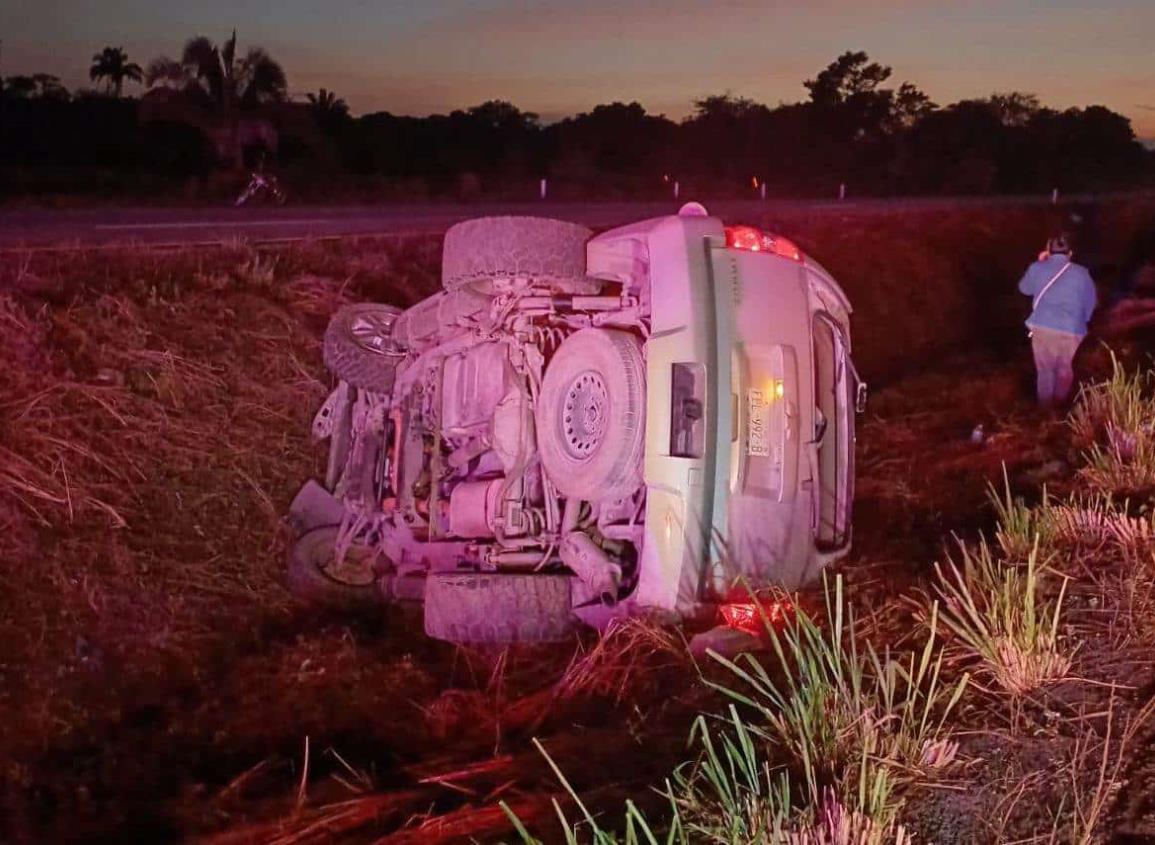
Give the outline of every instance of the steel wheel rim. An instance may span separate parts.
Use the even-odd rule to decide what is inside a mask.
[[[374,552],[368,549],[354,547],[347,550],[342,560],[338,561],[333,549],[319,562],[318,567],[327,578],[344,585],[355,587],[371,587],[377,578],[373,568]]]
[[[594,371],[585,371],[574,378],[566,391],[561,410],[562,441],[566,451],[571,458],[581,461],[588,460],[598,449],[604,439],[609,408],[609,398],[605,383],[600,374]]]
[[[377,313],[365,311],[354,313],[349,321],[349,333],[356,344],[363,349],[376,354],[391,355],[396,353],[391,331],[396,316],[391,313]]]

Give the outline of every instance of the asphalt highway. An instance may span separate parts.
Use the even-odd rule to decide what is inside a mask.
[[[460,220],[487,215],[535,215],[569,220],[597,228],[612,226],[676,212],[682,202],[541,202],[450,204],[433,203],[342,206],[230,207],[174,207],[61,209],[0,207],[0,249],[109,246],[124,244],[176,245],[218,242],[233,239],[260,241],[364,235],[393,235],[438,234]],[[1050,205],[1050,196],[1005,198],[954,198],[826,201],[732,200],[705,203],[708,209],[729,222],[763,224],[777,213],[847,214],[868,211],[901,211],[1010,203]]]

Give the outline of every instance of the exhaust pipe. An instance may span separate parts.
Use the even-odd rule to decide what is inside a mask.
[[[560,555],[563,563],[573,571],[599,598],[604,606],[611,607],[617,604],[622,575],[620,566],[615,562],[585,533],[578,531],[572,531],[564,536],[560,545]]]

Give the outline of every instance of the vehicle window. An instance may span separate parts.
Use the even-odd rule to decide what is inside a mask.
[[[849,526],[851,483],[849,474],[853,411],[849,400],[848,371],[846,364],[846,349],[839,326],[828,313],[821,312],[814,317],[814,347],[815,429],[812,436],[817,459],[816,544],[821,550],[835,550],[843,547],[849,539]]]

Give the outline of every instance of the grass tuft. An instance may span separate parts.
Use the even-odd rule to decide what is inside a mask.
[[[1138,432],[1150,423],[1152,373],[1140,370],[1130,372],[1111,350],[1110,354],[1112,373],[1107,379],[1082,386],[1070,415],[1069,424],[1076,442],[1088,446],[1106,436],[1109,427],[1121,432]]]
[[[254,250],[245,260],[237,266],[234,274],[240,286],[256,291],[267,291],[273,287],[277,277],[278,256],[274,254],[263,255],[259,252]]]
[[[1024,561],[1043,542],[1046,524],[1040,517],[1046,510],[1048,500],[1046,490],[1043,491],[1043,504],[1037,508],[1030,507],[1022,497],[1013,496],[1005,463],[1003,467],[1003,488],[1001,493],[993,484],[988,484],[988,498],[995,510],[997,518],[995,539],[1005,558],[1014,561]]]
[[[734,661],[716,657],[742,684],[742,688],[714,684],[722,693],[759,714],[760,733],[788,756],[791,768],[799,772],[810,804],[819,806],[828,787],[850,810],[867,815],[885,827],[892,820],[902,787],[916,773],[926,776],[924,750],[945,737],[944,722],[968,683],[966,674],[951,685],[941,679],[942,653],[936,646],[936,614],[932,607],[929,633],[921,650],[898,657],[859,640],[853,613],[844,600],[840,575],[826,591],[825,617],[820,623],[800,609],[780,632],[772,627],[767,629],[777,663],[775,674],[751,655],[742,655]]]
[[[1063,679],[1070,670],[1072,655],[1059,638],[1058,629],[1066,581],[1064,577],[1057,599],[1048,597],[1041,588],[1039,555],[1036,547],[1028,556],[1025,565],[1009,565],[996,559],[987,541],[981,540],[975,545],[959,542],[960,562],[948,559],[945,565],[936,562],[934,591],[942,603],[942,622],[959,640],[965,652],[977,659],[999,688],[1014,695],[1025,694],[1045,684]]]
[[[1129,372],[1112,352],[1112,374],[1106,380],[1084,386],[1080,391],[1069,421],[1076,442],[1085,448],[1086,465],[1079,473],[1094,489],[1107,492],[1144,493],[1155,489],[1155,378],[1150,371]]]
[[[606,831],[582,803],[556,764],[549,763],[579,811],[584,840],[603,844],[659,841],[654,831],[662,829],[665,843],[820,845],[905,845],[913,840],[898,818],[908,788],[952,766],[959,751],[944,725],[968,684],[967,674],[950,684],[941,678],[943,657],[936,645],[934,611],[926,640],[920,650],[900,655],[877,651],[857,637],[853,614],[843,597],[841,576],[828,585],[824,617],[818,622],[800,609],[781,630],[769,624],[766,632],[773,646],[773,667],[748,654],[732,661],[716,654],[711,655],[734,679],[728,684],[706,681],[731,700],[724,714],[714,718],[699,716],[690,734],[698,758],[676,769],[664,788],[670,815],[660,828],[647,820],[633,804],[627,804],[623,838]],[[567,842],[576,842],[579,828],[557,809]],[[513,818],[524,843],[538,842]]]

